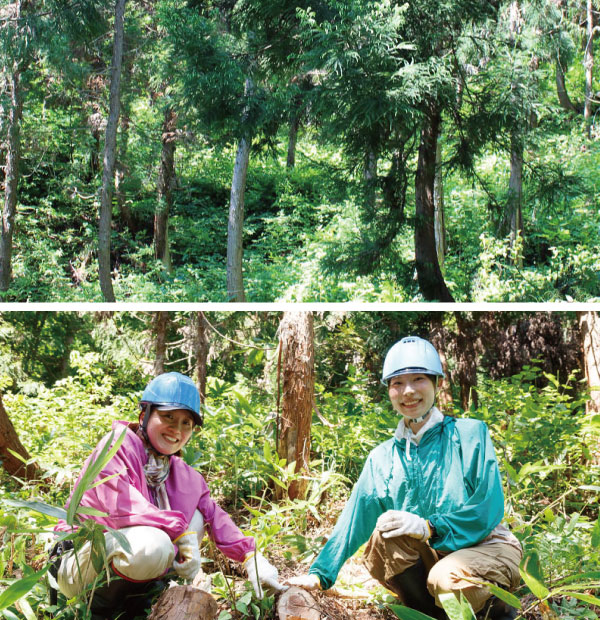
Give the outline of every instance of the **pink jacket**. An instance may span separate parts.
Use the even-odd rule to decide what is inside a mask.
[[[94,508],[109,514],[108,518],[82,515],[81,518],[93,518],[98,522],[114,529],[142,525],[155,527],[164,531],[174,540],[187,530],[195,510],[199,510],[203,516],[209,535],[221,551],[232,560],[243,561],[247,554],[255,550],[254,538],[243,534],[224,510],[211,498],[207,484],[202,475],[190,467],[180,457],[172,456],[170,462],[170,473],[165,485],[172,510],[161,510],[153,504],[143,468],[148,459],[141,439],[130,429],[125,421],[113,422],[112,428],[115,432],[115,440],[126,428],[126,435],[118,451],[97,478],[102,478],[119,473],[116,477],[85,492],[80,505]],[[82,472],[86,469],[91,458],[96,456],[108,439],[108,434],[99,443],[84,464]],[[69,531],[69,527],[64,520],[60,520],[54,531]]]

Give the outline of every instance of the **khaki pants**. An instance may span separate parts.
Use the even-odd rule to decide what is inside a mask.
[[[131,548],[131,552],[126,552],[109,532],[105,534],[106,552],[108,562],[116,574],[129,581],[138,582],[153,581],[165,574],[172,566],[176,550],[168,535],[160,529],[147,526],[136,526],[120,529],[119,532],[125,536]],[[91,560],[91,543],[85,543],[75,558],[75,551],[69,551],[62,557],[58,572],[57,581],[60,591],[69,599],[81,593],[97,576]],[[199,545],[204,534],[204,523],[202,515],[196,509],[189,529],[197,532]]]
[[[428,572],[427,588],[440,608],[439,595],[450,592],[458,596],[461,591],[476,612],[480,611],[491,594],[487,587],[471,583],[470,579],[488,581],[508,590],[515,590],[520,583],[519,565],[523,552],[507,543],[496,543],[473,546],[450,553],[437,552],[428,545],[408,536],[402,536],[386,539],[376,530],[368,541],[364,556],[364,563],[371,575],[390,590],[390,579],[413,565],[421,558]],[[403,593],[396,592],[401,598]]]

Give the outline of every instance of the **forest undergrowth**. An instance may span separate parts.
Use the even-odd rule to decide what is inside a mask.
[[[598,442],[600,438],[600,417],[585,415],[585,397],[574,374],[563,381],[532,365],[511,377],[497,380],[482,378],[478,388],[482,404],[466,412],[453,408],[447,414],[478,417],[488,424],[495,444],[504,480],[506,520],[523,545],[522,585],[513,596],[496,587],[494,594],[520,606],[526,620],[597,620],[600,607],[598,554],[600,546]],[[186,447],[183,458],[205,475],[213,494],[278,567],[283,578],[306,571],[332,527],[370,449],[391,435],[397,421],[383,403],[371,398],[368,377],[355,370],[338,388],[318,393],[321,418],[314,418],[312,430],[312,457],[309,490],[305,499],[274,499],[274,488],[287,489],[297,474],[274,453],[271,405],[241,375],[234,383],[210,378],[207,396],[207,423]],[[26,392],[5,395],[3,401],[28,451],[43,469],[46,480],[26,484],[2,475],[0,525],[0,612],[7,619],[88,618],[86,597],[67,601],[60,594],[56,605],[49,604],[48,550],[52,542],[52,528],[61,514],[82,462],[113,419],[135,419],[137,392],[125,392],[114,398],[114,380],[109,374],[94,375],[91,353],[72,360],[79,370],[51,387],[31,384]],[[360,552],[344,567],[337,584],[348,597],[317,595],[330,620],[392,618],[390,593],[372,581],[360,563]],[[221,607],[219,618],[275,618],[273,597],[257,601],[237,566],[229,565],[205,538],[206,572],[211,574],[213,591]]]

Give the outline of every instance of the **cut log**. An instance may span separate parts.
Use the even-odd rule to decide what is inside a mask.
[[[277,607],[279,620],[320,620],[321,616],[318,603],[308,592],[296,586],[291,586],[280,598]]]
[[[193,618],[196,620],[212,620],[216,617],[218,609],[216,602],[210,594],[191,585],[185,586],[175,586],[167,589],[160,597],[154,606],[148,620],[186,620]]]

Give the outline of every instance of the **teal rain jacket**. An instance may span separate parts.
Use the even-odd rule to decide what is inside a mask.
[[[444,416],[442,421],[425,432],[418,446],[410,444],[411,461],[406,459],[406,440],[390,439],[376,447],[369,455],[359,478],[330,538],[310,568],[309,573],[318,575],[323,589],[329,589],[335,582],[343,563],[369,539],[381,514],[389,509],[409,511],[429,520],[437,532],[429,542],[433,548],[448,552],[475,545],[487,537],[504,517],[504,499],[500,475],[494,449],[485,423],[471,419],[456,419]]]

